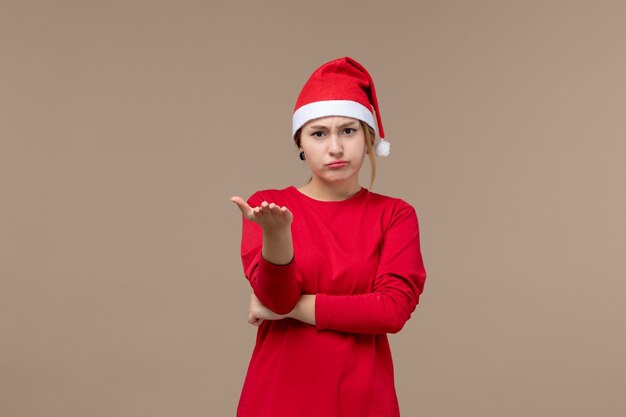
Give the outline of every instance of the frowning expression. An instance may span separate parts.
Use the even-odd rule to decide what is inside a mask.
[[[348,181],[358,181],[358,173],[362,165],[366,153],[365,134],[359,120],[341,116],[329,116],[310,121],[302,127],[300,146],[305,155],[307,163],[314,177],[326,183],[334,183]]]

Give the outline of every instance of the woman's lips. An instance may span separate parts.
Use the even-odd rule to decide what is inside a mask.
[[[347,165],[349,163],[346,161],[336,161],[326,164],[327,167],[333,169],[333,168],[336,169],[341,168]]]

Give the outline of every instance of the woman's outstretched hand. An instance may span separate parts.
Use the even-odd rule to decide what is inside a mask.
[[[279,320],[288,316],[286,315],[280,315],[275,313],[262,304],[260,300],[252,293],[250,301],[248,316],[248,323],[253,325],[258,326],[265,320]]]
[[[282,230],[289,227],[293,220],[293,216],[289,209],[279,206],[274,203],[270,203],[263,201],[260,206],[254,207],[250,207],[245,200],[238,196],[233,196],[230,200],[236,204],[245,218],[258,224],[265,230],[269,232]]]
[[[262,251],[263,258],[271,263],[278,265],[286,265],[290,263],[293,258],[293,248],[291,232],[291,224],[293,220],[293,216],[290,210],[285,207],[280,207],[276,204],[263,201],[260,206],[254,207],[250,207],[245,200],[237,196],[231,197],[231,199],[239,208],[243,216],[247,219],[260,225],[263,230]]]

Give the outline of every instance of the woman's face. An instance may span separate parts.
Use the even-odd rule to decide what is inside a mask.
[[[329,116],[310,121],[302,127],[300,146],[306,157],[306,162],[311,170],[314,177],[326,183],[338,183],[346,181],[358,181],[358,173],[362,165],[366,153],[365,134],[359,120],[341,116]]]

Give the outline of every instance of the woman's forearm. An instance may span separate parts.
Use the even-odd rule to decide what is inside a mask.
[[[303,294],[300,298],[295,307],[291,312],[286,316],[314,326],[316,325],[315,314],[315,305],[316,295],[312,294]]]
[[[294,251],[293,250],[292,238],[290,225],[287,226],[278,230],[263,230],[262,255],[264,259],[273,264],[280,265],[286,265],[290,263],[293,258]]]

